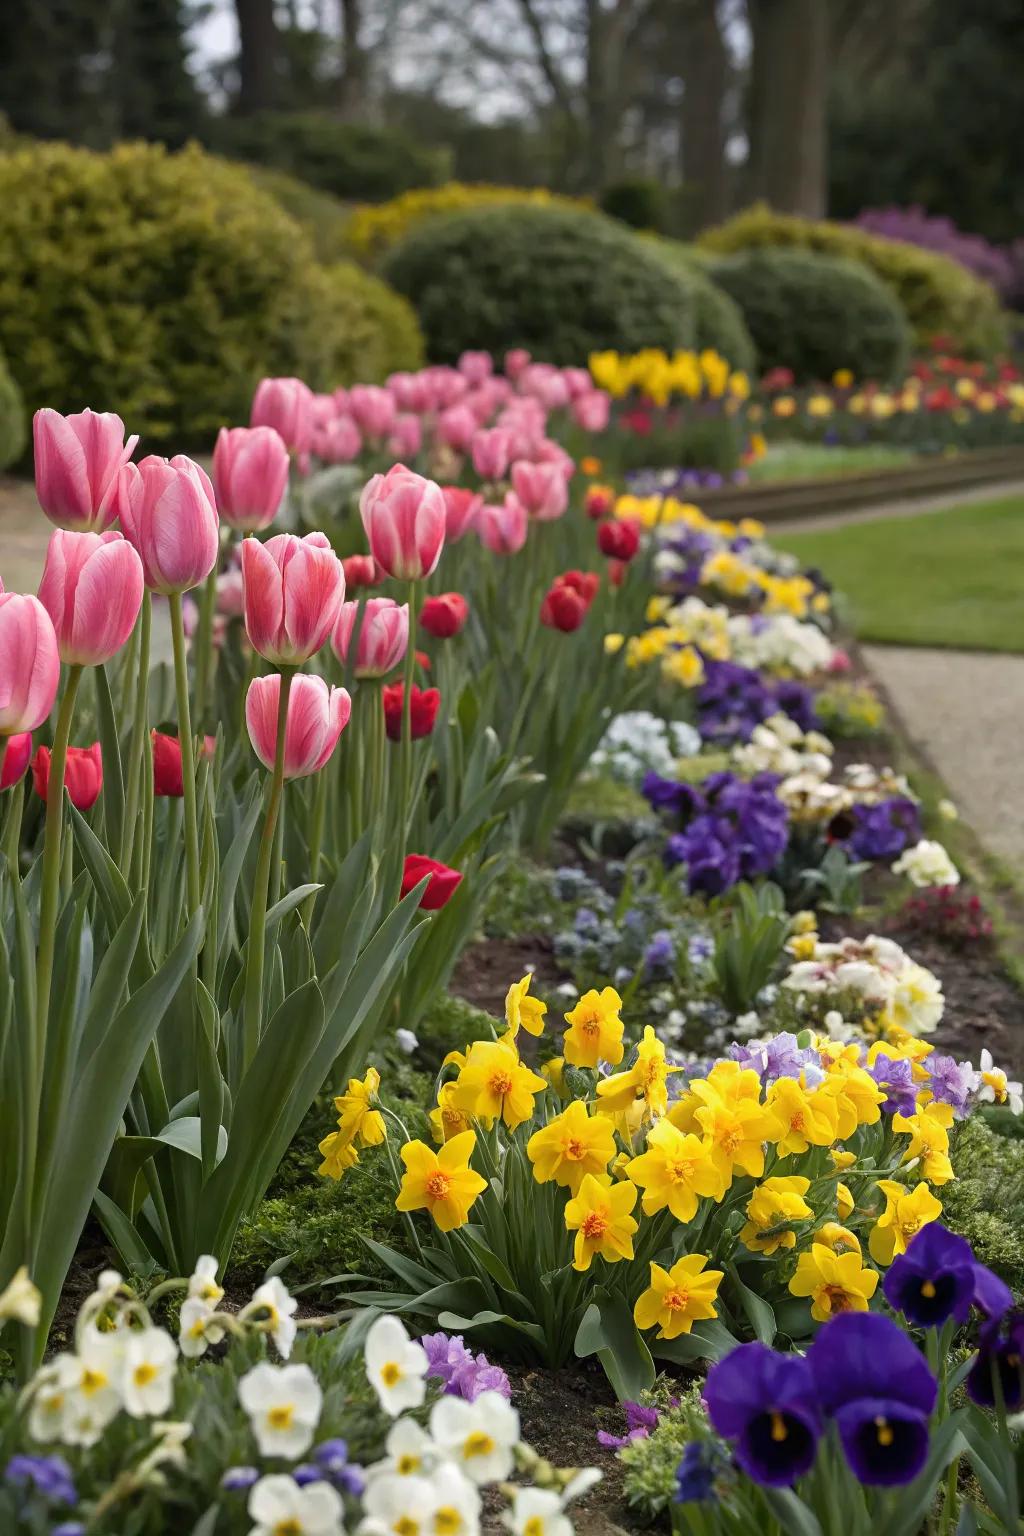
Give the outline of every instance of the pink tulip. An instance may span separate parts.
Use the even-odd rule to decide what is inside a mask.
[[[354,673],[357,679],[382,678],[403,660],[408,645],[409,613],[407,604],[399,605],[391,598],[382,597],[366,599],[358,641]],[[347,663],[360,604],[347,601],[340,610],[331,641],[336,656],[343,665]]]
[[[475,528],[483,544],[493,553],[504,555],[516,553],[522,548],[526,540],[529,522],[527,511],[514,493],[509,491],[502,504],[483,504],[476,514]]]
[[[489,353],[482,351],[464,351],[458,361],[458,370],[471,384],[479,384],[489,377],[493,370],[493,362]]]
[[[476,516],[483,503],[483,497],[478,493],[464,487],[448,486],[442,488],[446,514],[446,543],[454,543],[463,537],[474,524]]]
[[[437,420],[436,430],[439,441],[461,453],[466,452],[478,428],[477,420],[469,406],[464,404],[456,404],[442,411]]]
[[[0,752],[2,752],[2,771],[0,771],[0,791],[5,790],[21,780],[25,773],[32,755],[32,736],[29,731],[5,737],[0,737]]]
[[[56,637],[50,616],[36,597],[0,592],[0,735],[8,736],[36,729],[49,715],[55,699],[60,675],[60,661]]]
[[[567,486],[575,473],[576,469],[575,461],[558,442],[544,438],[537,446],[533,455],[534,465],[556,466]]]
[[[288,450],[280,434],[271,426],[222,428],[218,435],[213,456],[213,476],[217,505],[221,518],[227,525],[243,532],[251,532],[264,529],[272,523],[280,508],[288,482],[289,464]]]
[[[512,440],[511,434],[507,429],[496,427],[488,430],[481,430],[476,433],[471,444],[472,461],[477,474],[484,480],[495,481],[500,480],[507,471]]]
[[[494,414],[502,398],[502,381],[490,379],[472,390],[464,397],[463,402],[473,414],[478,426],[484,426]]]
[[[437,365],[422,371],[422,376],[427,380],[435,411],[443,409],[453,405],[465,395],[469,386],[467,380],[454,369],[443,365]]]
[[[245,624],[250,643],[259,654],[275,665],[296,665],[305,661],[323,646],[332,630],[345,594],[345,577],[340,563],[324,533],[314,532],[301,538],[291,534],[280,534],[263,543],[253,538],[243,540],[240,548],[243,583]]]
[[[571,411],[574,419],[581,428],[590,432],[602,432],[607,428],[610,414],[610,397],[602,390],[590,390],[576,396],[571,403]]]
[[[511,468],[511,478],[514,491],[530,515],[542,521],[557,519],[563,515],[568,505],[568,489],[564,475],[557,464],[533,464],[518,460]]]
[[[313,451],[323,462],[332,464],[347,463],[356,459],[362,451],[362,438],[354,420],[348,414],[338,414],[329,422],[317,428],[314,438]]]
[[[319,428],[329,423],[342,408],[347,408],[347,392],[342,391],[345,397],[345,406],[341,407],[332,394],[324,393],[314,393],[313,398],[313,415],[315,427]]]
[[[250,426],[270,426],[277,431],[291,452],[297,454],[307,453],[311,449],[315,423],[315,406],[313,393],[303,381],[296,378],[264,378],[257,387],[250,414]]]
[[[36,411],[33,422],[36,493],[44,513],[58,528],[91,531],[107,527],[117,515],[116,490],[121,467],[129,460],[139,439],[135,434],[125,443],[125,426],[120,417],[112,413],[96,413],[89,409],[66,417],[48,408]]]
[[[374,475],[364,488],[360,498],[360,512],[372,554],[386,574],[401,580],[420,580],[432,573],[438,564],[445,540],[446,514],[444,496],[436,484],[399,464],[392,467],[386,475]]]
[[[571,399],[575,400],[594,391],[594,385],[589,369],[580,367],[566,367],[561,370],[561,375]]]
[[[531,354],[524,348],[515,348],[506,352],[504,359],[504,370],[507,377],[515,382],[531,362]]]
[[[423,434],[421,421],[417,415],[407,413],[396,416],[393,430],[388,441],[388,451],[399,459],[416,457],[421,451]]]
[[[153,455],[143,459],[138,466],[129,464],[122,470],[119,492],[120,520],[127,538],[141,556],[147,588],[163,594],[180,593],[202,583],[217,563],[219,544],[219,524],[213,487],[206,473],[188,457],[179,454],[170,460]]]
[[[421,414],[433,407],[433,390],[428,376],[424,373],[412,373],[403,371],[390,374],[386,381],[386,387],[393,397],[398,410]]]
[[[379,440],[386,438],[393,428],[396,415],[396,403],[391,394],[383,387],[371,385],[354,385],[349,392],[349,411],[358,426],[366,436]]]
[[[322,677],[299,672],[291,681],[284,748],[284,778],[291,779],[308,776],[320,770],[328,761],[351,715],[351,697],[345,688],[329,687]],[[268,770],[273,770],[275,762],[281,679],[280,672],[253,679],[246,696],[246,722],[251,743],[257,756]]]
[[[133,546],[119,533],[112,530],[101,533],[56,530],[50,538],[38,595],[54,626],[61,661],[73,665],[102,665],[126,643],[138,616],[144,592],[143,565]]]
[[[216,611],[226,618],[241,617],[244,611],[244,584],[241,569],[234,566],[216,577]]]

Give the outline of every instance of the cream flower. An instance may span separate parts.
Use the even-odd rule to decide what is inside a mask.
[[[224,1290],[217,1282],[218,1261],[213,1255],[202,1255],[197,1261],[188,1285],[188,1297],[201,1300],[214,1307],[220,1302],[224,1294]]]
[[[178,1344],[182,1355],[188,1358],[198,1358],[205,1354],[210,1345],[219,1343],[224,1338],[224,1328],[218,1323],[211,1324],[210,1319],[214,1316],[215,1307],[200,1298],[190,1296],[184,1302],[180,1311]]]
[[[275,1474],[262,1477],[249,1491],[247,1510],[254,1523],[248,1536],[343,1536],[343,1503],[337,1491],[326,1482],[320,1480],[301,1488],[289,1475]]]
[[[322,1391],[310,1368],[304,1364],[280,1367],[262,1361],[243,1376],[238,1384],[238,1398],[249,1419],[261,1456],[281,1456],[292,1461],[306,1452],[312,1441],[322,1408]]]
[[[411,1341],[397,1317],[385,1315],[378,1318],[368,1331],[364,1348],[364,1354],[367,1377],[374,1389],[384,1411],[393,1417],[422,1404],[426,1391],[427,1356],[422,1346]]]
[[[240,1314],[240,1321],[248,1322],[270,1335],[282,1359],[289,1359],[298,1327],[293,1318],[299,1304],[290,1295],[280,1278],[275,1276],[258,1287],[249,1303]]]
[[[153,1417],[167,1413],[171,1404],[179,1351],[172,1337],[162,1328],[148,1327],[128,1334],[122,1362],[121,1389],[125,1411],[133,1418]]]
[[[472,1402],[449,1396],[442,1397],[432,1408],[429,1425],[432,1438],[448,1459],[476,1484],[481,1485],[507,1478],[513,1469],[513,1449],[519,1439],[519,1415],[503,1395],[493,1391],[485,1391]]]
[[[936,841],[923,839],[911,848],[906,849],[891,867],[894,874],[905,874],[913,885],[920,888],[956,886],[960,881],[960,875],[943,845]]]
[[[549,1490],[530,1487],[516,1489],[510,1510],[503,1516],[504,1523],[515,1536],[572,1536],[574,1526],[564,1511],[562,1501],[556,1492]]]
[[[0,1323],[9,1320],[15,1320],[29,1327],[35,1327],[39,1325],[42,1296],[29,1277],[27,1267],[22,1265],[15,1272],[5,1289],[0,1294]]]

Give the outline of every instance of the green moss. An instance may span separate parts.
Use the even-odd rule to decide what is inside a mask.
[[[630,822],[650,818],[650,808],[646,800],[630,785],[607,775],[587,775],[576,782],[570,794],[566,812],[566,819],[593,823],[619,821]]]
[[[943,1221],[969,1240],[978,1259],[999,1274],[1016,1293],[1024,1289],[1024,1141],[1001,1134],[983,1115],[975,1114],[961,1127],[953,1141],[952,1160],[957,1179],[942,1188]]]

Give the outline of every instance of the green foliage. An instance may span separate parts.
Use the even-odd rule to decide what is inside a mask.
[[[661,257],[672,270],[685,276],[695,302],[695,330],[694,345],[697,350],[713,349],[726,359],[735,370],[751,374],[756,368],[756,350],[740,306],[709,274],[707,264],[693,248],[678,241],[665,239],[650,242],[650,249]]]
[[[85,407],[115,410],[148,441],[169,440],[178,448],[209,439],[221,423],[246,418],[254,386],[263,374],[300,374],[320,388],[339,383],[339,358],[352,362],[346,330],[354,308],[337,303],[338,284],[315,263],[309,243],[293,221],[239,169],[192,148],[173,156],[154,146],[122,145],[106,156],[49,143],[0,157],[0,344],[10,359],[30,412],[45,404],[67,412]]]
[[[789,925],[782,891],[773,884],[768,882],[756,887],[745,884],[738,885],[733,892],[735,902],[728,925],[717,935],[713,960],[717,989],[726,1007],[736,1016],[753,1008],[758,994],[771,977],[782,954]]]
[[[628,352],[647,346],[684,347],[693,344],[693,306],[685,280],[668,272],[634,237],[593,214],[539,206],[499,206],[432,220],[414,231],[383,260],[382,275],[413,302],[425,333],[428,354],[434,361],[453,362],[465,348],[479,348],[498,354],[511,347],[527,347],[537,358],[565,365],[583,361],[591,351],[607,348]]]
[[[640,230],[660,230],[666,227],[668,212],[666,192],[662,184],[650,178],[629,178],[612,184],[605,189],[599,200],[602,211],[611,217]]]
[[[1024,1142],[998,1133],[983,1114],[976,1113],[959,1127],[952,1139],[951,1154],[956,1180],[942,1187],[943,1221],[970,1241],[977,1258],[997,1272],[1018,1295],[1024,1288]]]
[[[5,358],[0,353],[0,472],[20,458],[27,442],[27,423],[22,394],[7,365]]]
[[[863,902],[862,877],[870,867],[870,862],[852,862],[843,848],[833,844],[826,851],[819,867],[803,871],[803,877],[806,890],[811,893],[807,897],[808,904],[827,912],[838,914],[855,914]]]
[[[268,166],[246,164],[244,168],[248,176],[259,189],[273,198],[286,213],[304,228],[320,261],[328,264],[337,260],[339,253],[344,250],[350,213],[338,198],[285,171]]]
[[[521,858],[511,864],[504,879],[495,889],[484,915],[484,932],[490,939],[514,938],[551,930],[557,917],[561,917],[561,907],[555,891],[553,871]]]
[[[337,338],[332,364],[332,377],[335,384],[348,385],[358,382],[381,382],[393,371],[418,369],[424,362],[423,337],[414,311],[408,302],[379,279],[352,262],[340,262],[324,270],[329,293],[329,329]]]
[[[628,1503],[653,1522],[666,1511],[676,1492],[676,1472],[686,1444],[702,1433],[707,1435],[707,1425],[701,1407],[699,1384],[684,1390],[673,1407],[663,1401],[654,1403],[661,1409],[658,1425],[646,1436],[632,1440],[618,1452],[618,1459],[625,1469],[624,1490]]]
[[[804,252],[766,249],[726,257],[712,266],[711,275],[739,305],[754,342],[762,370],[783,366],[792,370],[798,381],[828,380],[837,369],[850,369],[858,379],[883,380],[900,376],[907,363],[910,337],[900,306],[885,287],[866,267],[854,262]]]
[[[725,255],[766,247],[793,248],[855,259],[870,268],[900,302],[918,345],[925,346],[938,334],[950,337],[956,350],[972,356],[998,352],[1006,346],[1007,332],[995,290],[949,258],[900,242],[889,241],[852,226],[777,214],[761,203],[702,235],[700,244],[710,252]]]
[[[312,112],[263,113],[220,119],[215,140],[216,147],[236,158],[285,171],[336,197],[351,200],[383,201],[414,187],[438,185],[445,178],[448,168],[446,151],[424,146],[396,130],[342,122],[329,115]]]

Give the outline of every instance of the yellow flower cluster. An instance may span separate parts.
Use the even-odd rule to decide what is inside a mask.
[[[579,208],[592,207],[590,200],[565,197],[543,188],[508,187],[484,184],[468,184],[452,181],[437,187],[416,188],[381,204],[365,204],[357,206],[345,231],[345,238],[349,250],[363,261],[374,261],[389,250],[424,220],[438,214],[461,212],[472,208],[512,203]]]
[[[694,351],[678,350],[671,354],[657,348],[648,348],[633,354],[623,354],[610,350],[590,354],[589,365],[595,383],[616,398],[623,398],[635,391],[655,405],[664,406],[674,397],[695,400],[706,398],[726,401],[727,408],[736,409],[750,395],[750,383],[745,373],[732,370],[728,361],[713,349]]]

